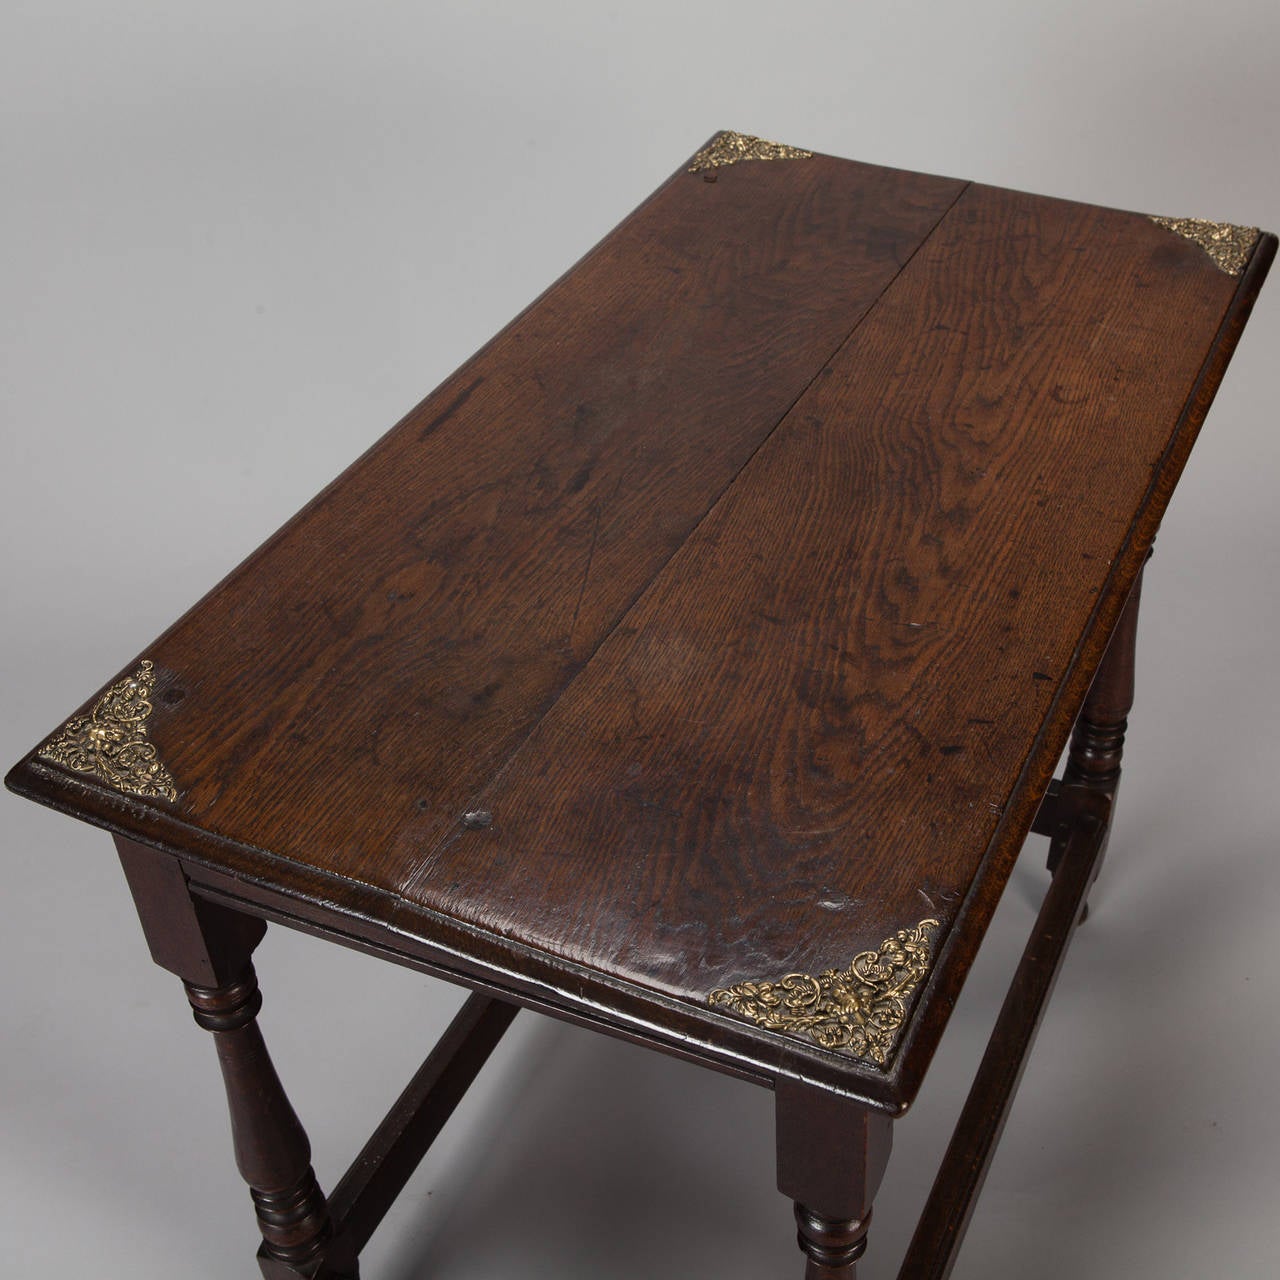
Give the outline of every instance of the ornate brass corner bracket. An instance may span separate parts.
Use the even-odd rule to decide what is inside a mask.
[[[87,774],[128,795],[177,800],[177,791],[173,778],[158,757],[156,747],[147,737],[147,721],[153,711],[150,697],[156,681],[151,660],[143,660],[134,674],[112,685],[94,705],[89,715],[73,717],[59,733],[39,748],[36,755],[78,773]]]
[[[722,131],[715,136],[709,144],[696,153],[687,171],[692,173],[714,168],[723,167],[750,160],[775,160],[811,158],[814,152],[765,140],[756,136],[743,134],[732,131]]]
[[[1150,216],[1152,222],[1198,245],[1223,272],[1233,276],[1240,274],[1260,234],[1258,228],[1191,218],[1173,218]]]
[[[877,950],[858,953],[845,970],[827,969],[816,976],[794,972],[774,981],[748,981],[713,991],[708,998],[710,1005],[724,1005],[764,1028],[809,1038],[824,1048],[839,1050],[882,1067],[889,1061],[908,1012],[911,997],[929,970],[938,919],[925,919],[912,928],[903,929],[881,943]]]

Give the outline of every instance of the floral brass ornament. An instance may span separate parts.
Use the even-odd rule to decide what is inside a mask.
[[[147,721],[152,712],[151,695],[155,681],[152,661],[144,660],[132,675],[112,685],[94,705],[89,715],[73,717],[56,736],[40,747],[36,755],[79,773],[89,774],[126,794],[175,800],[178,794],[172,776],[158,757],[156,747],[147,737]]]
[[[722,131],[694,156],[688,172],[693,172],[727,166],[749,160],[775,160],[811,158],[814,152],[731,131]]]
[[[1191,218],[1172,218],[1152,216],[1150,221],[1198,245],[1211,259],[1219,269],[1233,276],[1240,274],[1260,234],[1258,228]]]
[[[914,927],[900,930],[874,950],[857,954],[845,970],[828,969],[815,976],[793,972],[776,981],[745,981],[710,993],[709,1004],[726,1006],[764,1028],[810,1038],[825,1049],[839,1050],[883,1067],[888,1062],[908,1012],[911,996],[928,971],[938,919],[925,919]]]

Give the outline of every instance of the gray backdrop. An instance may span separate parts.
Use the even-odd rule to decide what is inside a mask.
[[[719,4],[102,3],[9,0],[0,13],[0,114],[5,603],[0,757],[10,765],[619,219],[716,128],[729,127],[833,153],[1135,209],[1280,227],[1280,8],[1273,0]],[[1116,837],[1094,913],[1069,960],[956,1276],[1152,1278],[1273,1274],[1280,1140],[1274,1085],[1280,1032],[1277,677],[1276,366],[1280,281],[1263,297],[1166,521],[1147,583],[1138,704]],[[15,1277],[224,1277],[253,1275],[253,1218],[232,1165],[212,1047],[190,1022],[178,982],[150,965],[107,837],[5,795],[1,951],[0,1256]],[[370,1279],[799,1277],[787,1205],[772,1187],[770,1098],[761,1090],[525,1014],[366,1255]],[[445,986],[276,929],[260,951],[268,1036],[330,1186],[460,999]],[[877,1209],[865,1280],[891,1277],[1045,882],[1038,838],[1016,873],[926,1089],[906,1122]]]

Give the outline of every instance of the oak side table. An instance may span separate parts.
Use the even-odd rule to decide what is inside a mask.
[[[760,1084],[776,1093],[778,1186],[793,1202],[809,1280],[851,1280],[898,1116],[912,1103],[1026,835],[1049,835],[1051,885],[900,1275],[915,1280],[949,1273],[1042,1012],[1104,851],[1132,689],[1141,572],[1166,505],[1277,247],[1255,228],[1129,213],[845,161],[727,131],[716,136],[559,281],[11,771],[9,788],[112,832],[154,961],[182,978],[196,1021],[211,1032],[225,1079],[238,1167],[252,1190],[266,1278],[355,1277],[359,1252],[516,1013],[525,1006]],[[466,986],[475,993],[328,1197],[254,1019],[261,1001],[250,957],[272,920]],[[1064,777],[1050,776],[1070,738]]]

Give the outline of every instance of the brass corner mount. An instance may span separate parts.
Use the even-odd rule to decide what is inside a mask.
[[[840,1051],[883,1068],[889,1062],[908,1013],[912,995],[929,970],[939,921],[931,917],[884,940],[877,949],[858,953],[845,969],[827,969],[817,975],[790,973],[776,980],[745,981],[710,992],[710,1005],[724,1005],[763,1028],[811,1039],[823,1048]]]
[[[717,134],[709,144],[696,153],[688,169],[690,173],[733,165],[743,161],[755,160],[760,161],[811,158],[814,152],[763,139],[759,137],[726,130]]]
[[[1240,275],[1260,234],[1259,228],[1192,218],[1175,218],[1151,216],[1149,221],[1199,246],[1221,271],[1233,276]]]
[[[55,736],[38,749],[37,756],[75,772],[90,775],[124,794],[176,801],[178,793],[171,774],[158,757],[157,749],[147,736],[147,723],[152,711],[151,695],[156,681],[152,661],[142,660],[136,672],[109,687],[87,715],[72,717]]]

